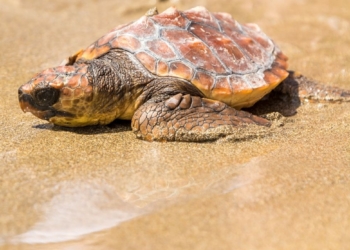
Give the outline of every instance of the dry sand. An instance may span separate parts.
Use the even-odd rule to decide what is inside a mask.
[[[298,108],[296,114],[288,118],[284,126],[270,136],[243,142],[209,143],[149,143],[135,139],[127,123],[113,126],[76,129],[57,128],[29,114],[23,114],[18,105],[17,88],[42,69],[57,65],[64,58],[94,41],[115,26],[136,19],[157,1],[119,1],[115,0],[97,1],[37,1],[3,0],[0,4],[1,55],[0,60],[0,104],[1,128],[0,137],[0,249],[233,249],[349,249],[350,243],[350,103],[336,104],[306,104]],[[158,5],[160,11],[173,4],[182,9],[204,4],[209,10],[230,12],[239,22],[256,22],[277,42],[290,59],[290,67],[326,84],[350,89],[350,2],[346,0],[305,1],[299,0],[240,1],[236,0],[161,1]]]

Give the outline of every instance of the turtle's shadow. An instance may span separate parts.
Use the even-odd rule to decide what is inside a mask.
[[[268,114],[273,112],[277,112],[281,114],[285,117],[289,117],[295,115],[297,112],[298,107],[302,104],[301,103],[300,98],[295,96],[293,97],[288,96],[290,95],[273,92],[269,94],[269,95],[258,102],[253,106],[249,108],[245,108],[244,110],[259,116]]]
[[[273,112],[277,112],[281,114],[286,117],[292,116],[296,114],[298,109],[301,104],[301,100],[299,97],[299,86],[300,84],[294,76],[294,72],[290,71],[288,77],[274,90],[270,94],[266,96],[261,100],[257,102],[254,106],[244,109],[245,110],[252,113],[256,115],[265,115]],[[289,92],[288,94],[285,92]]]
[[[33,128],[40,129],[56,131],[63,131],[75,133],[80,134],[85,134],[90,135],[95,134],[112,133],[116,133],[128,131],[131,131],[131,128],[130,121],[120,120],[115,120],[110,124],[103,126],[97,126],[75,127],[66,127],[55,125],[50,123],[46,123],[35,125],[34,124]]]

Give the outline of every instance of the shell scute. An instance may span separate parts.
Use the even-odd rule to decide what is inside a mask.
[[[216,99],[224,101],[225,103],[230,102],[231,96],[233,92],[232,89],[229,78],[226,76],[222,77],[219,77],[216,79],[215,86],[212,88],[210,97]]]
[[[89,60],[97,58],[102,55],[106,53],[110,50],[110,48],[109,44],[105,44],[101,46],[95,46],[95,44],[93,44],[85,50],[79,58],[83,58]]]
[[[256,68],[261,67],[266,64],[270,63],[270,59],[262,47],[250,37],[246,34],[236,30],[225,27],[224,28],[225,34],[226,34],[244,51],[248,58],[248,59],[252,60],[251,65]]]
[[[193,8],[183,12],[184,16],[185,16],[190,20],[195,23],[202,24],[212,27],[219,30],[220,28],[215,17],[205,8],[200,6]]]
[[[141,44],[139,40],[136,38],[130,35],[121,35],[112,40],[111,42],[111,46],[114,48],[120,48],[125,49],[129,51],[135,51],[141,48]]]
[[[249,62],[247,57],[243,54],[239,47],[228,36],[224,35],[218,31],[209,27],[205,27],[197,24],[193,24],[190,28],[191,32],[201,39],[210,46],[210,47],[218,56],[224,64],[230,73],[238,72],[242,73],[251,71],[256,68]]]
[[[247,99],[248,99],[252,98],[250,96],[253,91],[249,83],[247,83],[243,77],[244,76],[236,75],[230,75],[228,78],[230,82],[230,85],[232,89],[232,94],[230,99],[228,105],[233,106],[232,103],[236,108],[240,108],[246,105]]]
[[[250,37],[252,38],[265,49],[267,53],[272,53],[275,46],[274,45],[272,41],[263,33],[258,25],[249,23],[249,24],[242,25],[245,27],[245,30]]]
[[[248,93],[252,92],[252,88],[251,88],[250,84],[249,84],[244,80],[243,76],[237,75],[230,75],[228,78],[230,82],[230,86],[231,84],[233,94],[236,94],[244,92],[244,94],[248,94]]]
[[[167,76],[169,71],[169,68],[168,64],[163,61],[158,61],[157,66],[157,70],[156,74],[160,76]]]
[[[164,38],[170,43],[174,45],[178,50],[178,52],[184,60],[190,61],[195,68],[201,68],[207,70],[211,72],[220,73],[225,73],[226,70],[217,58],[211,51],[209,47],[203,41],[192,34],[185,30],[167,30],[163,32]]]
[[[154,57],[149,54],[145,52],[138,52],[136,55],[137,58],[150,72],[155,73],[156,69],[156,61]]]
[[[271,71],[272,73],[280,78],[284,78],[283,79],[287,77],[288,76],[288,72],[286,72],[286,70],[280,67],[278,66],[280,65],[273,65],[273,68],[272,66]]]
[[[264,78],[265,82],[271,85],[273,85],[277,86],[277,85],[280,81],[281,78],[276,75],[272,72],[270,71],[272,70],[266,70],[264,73]]]
[[[176,55],[172,48],[170,47],[168,43],[160,39],[155,39],[153,40],[147,41],[146,44],[149,49],[150,50],[158,56],[158,58],[171,59],[177,58],[176,57]]]
[[[186,20],[176,8],[170,7],[165,11],[159,14],[152,17],[151,18],[160,25],[163,26],[170,27],[174,27],[185,28],[189,22],[190,21]]]
[[[275,65],[279,65],[277,66],[285,70],[288,68],[288,64],[287,61],[282,60],[278,58],[277,57],[274,63]]]
[[[187,65],[180,61],[177,61],[170,63],[169,74],[171,76],[179,77],[183,79],[190,80],[192,79],[193,73],[193,68]]]
[[[263,88],[268,86],[268,85],[264,80],[264,75],[262,74],[246,74],[248,75],[244,75],[244,79],[246,83],[247,82],[253,90],[254,92],[257,89]]]
[[[231,15],[227,13],[217,12],[218,13],[213,13],[214,17],[218,20],[218,23],[220,27],[220,30],[223,31],[229,29],[235,30],[238,32],[243,32],[242,26],[234,19],[233,19]]]
[[[152,37],[157,33],[157,28],[155,24],[151,21],[149,17],[145,16],[143,16],[138,20],[125,27],[121,29],[118,33],[123,34],[127,34],[132,35],[136,37],[141,37],[145,39]]]
[[[211,75],[203,71],[197,71],[193,79],[192,78],[192,83],[203,93],[207,96],[210,96],[212,88],[215,82],[215,78]]]
[[[117,32],[111,32],[102,37],[97,41],[97,46],[101,46],[109,42],[114,39],[117,35]]]

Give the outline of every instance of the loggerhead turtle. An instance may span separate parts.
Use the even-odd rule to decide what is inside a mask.
[[[339,97],[345,92],[326,89],[307,81],[298,81],[296,86],[283,82],[288,76],[287,58],[275,43],[254,24],[240,24],[227,13],[211,13],[203,7],[196,7],[183,12],[172,7],[159,14],[154,8],[136,21],[117,27],[84,50],[77,52],[60,66],[47,69],[33,77],[30,81],[19,88],[19,99],[21,108],[25,112],[29,111],[36,116],[58,125],[72,127],[101,124],[108,124],[117,119],[131,120],[132,129],[138,138],[149,140],[179,140],[193,141],[214,140],[250,125],[269,126],[270,121],[239,109],[250,107],[278,86],[277,91],[288,93],[295,92],[296,87],[305,96],[316,94],[317,98],[333,98],[332,93]]]

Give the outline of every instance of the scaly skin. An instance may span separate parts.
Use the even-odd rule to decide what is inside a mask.
[[[239,111],[232,108],[222,102],[196,96],[177,94],[163,102],[156,103],[151,99],[139,108],[135,113],[132,119],[132,129],[138,138],[150,141],[156,140],[159,141],[197,141],[216,140],[223,136],[221,131],[210,133],[210,139],[206,132],[222,126],[229,126],[235,128],[251,125],[269,126],[270,122],[262,118],[243,111]]]

